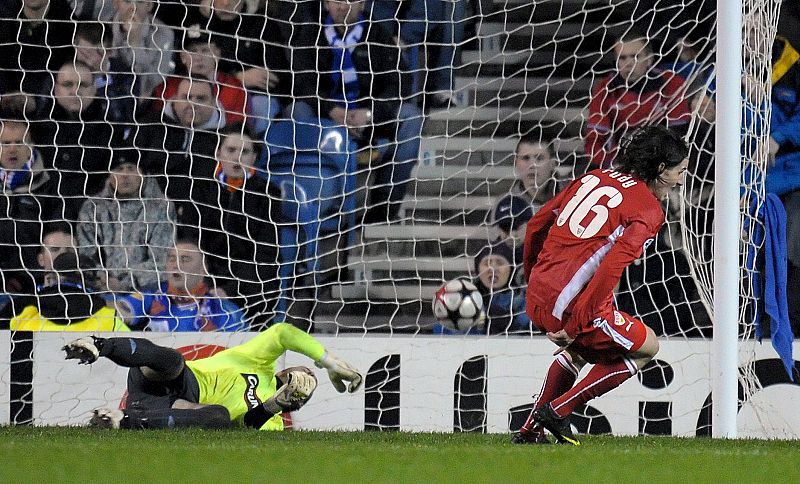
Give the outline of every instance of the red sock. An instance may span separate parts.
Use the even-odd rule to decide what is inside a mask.
[[[596,364],[581,381],[567,392],[550,402],[555,413],[560,416],[568,416],[579,406],[614,389],[635,374],[637,370],[635,364],[626,357],[609,364]]]
[[[566,392],[573,386],[577,378],[578,370],[574,365],[571,360],[568,353],[562,351],[554,360],[551,364],[546,375],[542,389],[534,406],[534,410],[540,408]],[[521,429],[522,433],[531,432],[538,428],[539,431],[544,431],[539,427],[534,427],[531,416],[529,416],[525,424]]]

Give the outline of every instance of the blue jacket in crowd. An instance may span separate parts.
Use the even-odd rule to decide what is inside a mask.
[[[786,39],[777,37],[773,49],[773,75],[771,124],[770,135],[780,147],[775,160],[775,166],[767,168],[766,191],[781,195],[800,189],[800,55]]]
[[[232,302],[218,297],[208,292],[200,296],[185,297],[168,294],[168,286],[166,282],[159,290],[152,292],[131,294],[118,298],[118,304],[122,303],[129,309],[132,315],[130,326],[134,328],[148,329],[152,331],[242,331],[247,329],[243,316],[242,310]]]

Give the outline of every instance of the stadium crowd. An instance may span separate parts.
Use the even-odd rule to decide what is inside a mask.
[[[302,267],[284,274],[282,267],[303,255],[282,252],[287,239],[302,250],[308,221],[294,205],[301,197],[303,173],[292,184],[277,176],[275,147],[300,143],[296,138],[276,140],[272,134],[281,123],[318,126],[319,143],[332,138],[333,152],[320,148],[316,163],[352,149],[373,175],[358,224],[395,221],[420,150],[424,112],[454,104],[454,70],[464,38],[463,3],[430,0],[388,1],[271,1],[201,0],[170,2],[151,0],[11,0],[0,5],[0,180],[4,184],[0,217],[1,293],[20,296],[5,308],[14,317],[40,300],[36,295],[52,289],[53,261],[63,252],[77,255],[65,265],[90,274],[79,290],[101,293],[129,328],[161,331],[262,329],[271,323],[284,289],[295,284]],[[615,69],[592,86],[585,129],[585,167],[609,167],[626,133],[646,123],[660,123],[686,134],[692,111],[700,112],[701,145],[692,151],[690,172],[701,179],[713,179],[713,123],[714,85],[703,50],[711,31],[700,24],[668,52],[647,33],[628,30],[613,43]],[[485,296],[490,334],[533,330],[525,314],[521,246],[526,221],[564,186],[552,141],[530,133],[519,138],[513,167],[518,180],[508,195],[498,199],[489,221],[497,236],[475,255],[476,284]],[[788,38],[778,37],[773,48],[773,101],[766,189],[782,197],[788,212],[790,313],[795,328],[800,328],[800,109],[800,57]],[[679,251],[668,251],[661,270],[649,274],[632,268],[623,283],[631,296],[618,304],[640,314],[661,335],[697,329],[701,307],[671,304],[670,291],[697,291],[668,269],[682,274],[688,263]],[[697,220],[710,229],[713,217],[706,185],[692,195],[704,207]],[[656,308],[642,307],[634,295],[641,286],[654,293]],[[357,224],[338,215],[337,232]],[[654,310],[669,306],[676,314],[666,320]],[[341,204],[323,215],[321,205],[316,217],[343,213]],[[670,247],[668,234],[656,243]]]

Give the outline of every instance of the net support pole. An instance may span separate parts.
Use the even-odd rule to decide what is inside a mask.
[[[739,277],[739,247],[741,236],[739,206],[741,167],[740,157],[742,53],[742,0],[717,0],[716,92],[716,133],[714,255],[714,328],[712,350],[712,376],[713,408],[712,437],[717,438],[733,438],[737,437]]]

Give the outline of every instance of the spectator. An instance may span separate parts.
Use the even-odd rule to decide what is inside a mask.
[[[325,0],[324,4],[327,15],[312,35],[304,35],[302,39],[314,39],[314,43],[297,50],[294,55],[304,57],[296,84],[297,98],[311,103],[319,116],[331,118],[337,124],[345,126],[362,147],[383,149],[381,166],[377,168],[370,192],[365,222],[390,221],[396,219],[414,165],[418,157],[422,120],[420,110],[410,102],[402,103],[401,92],[400,52],[391,35],[379,25],[368,23],[362,14],[364,7],[363,2],[349,2],[338,0]]]
[[[109,22],[113,20],[116,6],[114,2],[110,0],[69,0],[74,8],[74,15],[78,21],[94,21]],[[142,0],[146,2],[158,3],[158,0]]]
[[[152,175],[156,177],[167,198],[175,202],[178,222],[182,223],[183,212],[189,202],[188,197],[191,190],[192,180],[212,179],[215,167],[214,157],[218,141],[217,130],[225,126],[227,122],[225,113],[214,102],[214,87],[209,81],[202,79],[184,79],[179,82],[175,95],[164,105],[163,116],[155,116],[145,121],[134,138],[134,146],[142,151],[141,167],[146,175]]]
[[[487,319],[486,326],[488,334],[493,334],[524,331],[529,333],[531,329],[530,320],[525,311],[525,293],[527,284],[517,287],[513,283],[518,268],[513,265],[514,255],[511,248],[503,243],[496,243],[485,246],[475,257],[476,285],[483,296]]]
[[[207,284],[204,255],[195,241],[184,239],[177,241],[167,260],[166,267],[166,281],[159,286],[143,293],[135,293],[117,300],[117,306],[132,328],[156,331],[235,331],[249,329],[243,319],[243,313],[235,304],[220,296]]]
[[[20,312],[27,306],[35,303],[30,296],[43,287],[45,274],[53,272],[53,260],[62,253],[72,252],[77,254],[77,245],[72,234],[72,227],[65,221],[45,223],[42,233],[42,244],[36,257],[39,270],[31,269],[31,279],[35,285],[35,289],[22,291],[19,296],[13,298],[8,295],[0,293],[0,329],[8,329],[8,325],[11,318]]]
[[[460,46],[463,42],[466,11],[466,1],[449,2],[438,0],[419,0],[401,1],[371,0],[370,21],[380,25],[394,36],[394,41],[402,47],[413,81],[414,87],[408,86],[409,91],[403,90],[406,94],[416,92],[431,92],[425,105],[429,108],[445,108],[454,102],[453,92],[454,86],[454,67],[460,66]],[[421,80],[416,78],[419,73],[423,73]]]
[[[220,51],[207,32],[196,27],[185,30],[182,34],[182,49],[179,54],[181,65],[178,75],[169,78],[163,83],[156,87],[153,96],[154,100],[152,109],[157,112],[161,111],[167,101],[174,98],[178,92],[179,85],[188,78],[195,81],[199,79],[207,79],[213,86],[212,97],[214,104],[219,105],[224,111],[225,123],[241,123],[245,121],[245,115],[248,111],[247,94],[240,80],[233,76],[219,69]]]
[[[674,72],[686,82],[691,83],[696,80],[707,78],[710,69],[701,61],[700,57],[703,49],[708,42],[707,39],[699,39],[689,35],[685,35],[679,39],[672,52],[669,53],[664,57],[675,60],[660,63],[659,66],[662,70]]]
[[[37,255],[37,262],[39,266],[46,273],[53,271],[53,262],[55,258],[64,253],[74,252],[77,253],[77,246],[71,225],[65,221],[53,221],[45,225],[42,234],[42,244]]]
[[[281,108],[281,103],[273,96],[277,94],[288,95],[292,79],[289,69],[289,61],[285,47],[287,43],[283,36],[281,25],[267,15],[263,10],[253,14],[243,12],[244,2],[231,2],[227,0],[201,0],[198,6],[189,8],[184,24],[189,30],[206,29],[211,32],[211,41],[219,50],[220,63],[219,69],[234,76],[241,81],[248,92],[254,132],[260,133],[266,130],[268,119],[277,115]]]
[[[138,165],[138,151],[130,149],[115,151],[105,189],[96,197],[88,199],[81,208],[79,216],[78,237],[81,254],[97,261],[104,270],[105,277],[103,289],[112,292],[125,292],[140,291],[147,287],[159,285],[159,273],[163,271],[169,247],[173,247],[175,210],[173,205],[168,201],[153,178],[143,178]]]
[[[2,187],[0,198],[0,275],[2,282],[1,293],[33,293],[35,285],[32,272],[37,267],[37,248],[41,244],[42,224],[61,215],[61,203],[55,196],[55,183],[53,173],[44,169],[41,153],[33,146],[27,122],[14,120],[3,120],[0,124],[0,183]]]
[[[156,3],[151,0],[114,0],[115,12],[112,25],[113,38],[112,45],[120,63],[130,68],[136,79],[133,95],[137,97],[149,96],[157,86],[165,81],[165,77],[171,75],[175,69],[173,55],[175,40],[175,32],[152,15],[153,8]]]
[[[770,136],[768,142],[768,152],[770,161],[767,171],[765,191],[777,194],[782,198],[787,212],[788,270],[788,286],[787,295],[790,319],[795,332],[800,331],[800,255],[800,60],[800,54],[784,37],[777,37],[773,45],[772,60],[772,102]]]
[[[33,124],[34,138],[41,149],[45,167],[53,168],[58,177],[58,195],[64,198],[65,206],[64,219],[75,220],[79,209],[86,197],[98,193],[102,187],[111,153],[110,147],[117,145],[112,126],[105,121],[106,102],[96,96],[97,90],[90,68],[83,63],[68,60],[58,69],[51,97],[39,105],[37,117],[40,121]]]
[[[683,80],[673,72],[652,67],[654,55],[645,35],[629,31],[614,44],[617,70],[600,81],[592,89],[585,143],[585,150],[590,159],[589,171],[600,167],[606,168],[612,165],[620,141],[632,130],[645,124],[662,123],[674,129],[684,129],[691,118]]]
[[[71,20],[72,7],[64,0],[8,0],[0,8],[0,44],[4,53],[0,56],[0,93],[5,111],[28,112],[32,111],[32,106],[25,107],[26,96],[7,96],[11,93],[41,94],[44,86],[49,86],[51,77],[50,72],[59,68],[63,62],[72,58],[72,41],[74,33],[74,24]]]
[[[556,169],[558,162],[550,145],[543,143],[531,135],[521,137],[515,149],[514,172],[517,179],[511,190],[511,194],[524,198],[529,204],[534,214],[562,188],[556,181]]]
[[[527,223],[533,215],[532,207],[523,197],[516,195],[507,195],[498,201],[493,210],[493,223],[498,232],[498,240],[494,243],[501,243],[507,245],[512,251],[512,258],[510,260],[515,268],[522,264],[523,249],[523,245]]]
[[[110,122],[122,125],[129,125],[133,123],[137,100],[134,91],[135,76],[131,71],[130,65],[117,56],[110,56],[112,39],[111,34],[111,29],[100,23],[81,22],[76,29],[75,38],[75,60],[88,66],[94,77],[95,85],[98,92],[105,101],[108,107],[105,119]]]
[[[10,330],[15,331],[131,331],[112,307],[108,307],[104,299],[94,291],[95,277],[91,270],[93,262],[72,252],[66,252],[57,256],[53,261],[53,268],[46,274],[44,286],[39,289],[35,298],[31,298],[23,310],[10,321]]]
[[[263,319],[270,315],[279,291],[278,266],[278,223],[281,219],[280,189],[258,173],[254,167],[258,155],[256,146],[251,135],[238,124],[221,129],[220,145],[216,152],[217,163],[213,178],[195,181],[192,187],[192,205],[184,211],[182,219],[184,224],[201,228],[200,247],[206,255],[210,271],[213,276],[222,278],[225,282],[218,284],[231,296],[240,296],[239,305],[246,307],[247,315]],[[190,209],[194,210],[194,217],[190,217]]]

